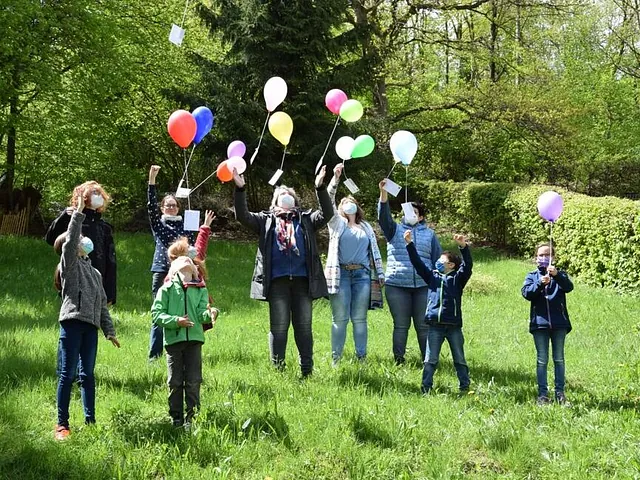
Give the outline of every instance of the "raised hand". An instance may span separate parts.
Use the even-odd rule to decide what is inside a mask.
[[[216,217],[214,211],[210,210],[206,210],[205,214],[204,225],[204,226],[209,227],[210,227],[212,222]]]
[[[548,285],[550,282],[550,277],[549,275],[545,275],[541,277],[540,280],[543,285]]]
[[[315,187],[318,188],[322,185],[323,181],[326,174],[326,165],[323,165],[315,180]]]
[[[387,179],[383,179],[383,180],[379,182],[380,196],[380,201],[383,203],[387,202],[388,198],[388,196],[387,192],[384,188],[386,184]]]
[[[464,236],[465,235],[458,234],[454,234],[453,236],[454,240],[458,245],[459,247],[464,248],[467,244],[466,240]]]
[[[406,243],[406,244],[410,244],[412,241],[412,233],[409,229],[404,232],[404,239]]]
[[[82,212],[84,210],[85,204],[85,192],[83,191],[81,191],[77,198],[77,207],[76,207],[78,212]]]
[[[157,175],[161,167],[157,165],[153,165],[150,167],[149,174],[149,178],[148,183],[151,185],[155,185]]]
[[[333,171],[334,173],[334,177],[336,180],[339,179],[342,173],[344,165],[342,164],[344,163],[339,163],[334,167]]]
[[[245,184],[245,181],[243,177],[239,174],[238,173],[236,168],[234,168],[232,174],[233,172],[233,177],[235,184],[237,188],[244,188]]]

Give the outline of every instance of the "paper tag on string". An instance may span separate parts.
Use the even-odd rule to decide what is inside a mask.
[[[258,149],[256,149],[252,155],[250,159],[250,165],[252,165],[254,161],[257,156],[258,152]]]
[[[352,179],[348,179],[344,181],[344,184],[349,190],[352,194],[357,194],[355,193],[359,192],[359,189]]]
[[[387,178],[385,180],[385,184],[383,188],[386,191],[393,196],[396,197],[401,190],[401,186],[391,180]]]
[[[284,172],[280,169],[278,169],[273,175],[269,181],[268,183],[274,187]]]
[[[318,175],[319,171],[323,164],[324,157],[318,161],[318,162],[315,168],[315,175]]]
[[[191,192],[191,190],[192,189],[179,187],[176,191],[176,198],[188,198]]]
[[[172,24],[172,26],[169,37],[169,41],[174,44],[178,46],[180,46],[181,45],[185,35],[185,30],[179,26],[175,24]]]
[[[194,210],[184,210],[184,231],[199,231],[199,223],[200,211]]]
[[[405,221],[410,224],[412,224],[417,221],[418,218],[416,214],[413,206],[411,202],[406,202],[408,203],[403,203],[401,204],[404,216]]]

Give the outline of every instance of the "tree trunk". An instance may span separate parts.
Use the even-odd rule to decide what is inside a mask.
[[[497,77],[496,54],[498,33],[498,29],[497,20],[498,10],[496,2],[498,0],[492,0],[491,5],[491,11],[490,20],[491,24],[490,29],[490,42],[489,46],[490,56],[489,68],[490,78],[493,83],[496,83],[498,79]]]
[[[6,156],[7,172],[5,187],[9,193],[10,204],[10,208],[13,209],[14,205],[13,193],[15,175],[16,155],[16,130],[15,125],[18,115],[18,104],[17,91],[10,100],[9,124],[7,132],[7,154]]]

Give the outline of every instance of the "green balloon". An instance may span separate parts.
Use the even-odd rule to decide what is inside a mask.
[[[354,145],[351,156],[353,158],[361,158],[366,156],[373,152],[375,145],[375,141],[371,136],[367,135],[361,135],[355,139]]]
[[[340,109],[340,113],[339,114],[342,119],[348,122],[356,122],[362,117],[363,113],[363,109],[362,105],[359,101],[351,99],[343,103]]]

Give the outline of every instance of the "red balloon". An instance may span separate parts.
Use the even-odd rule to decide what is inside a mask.
[[[182,148],[187,148],[195,137],[197,129],[197,124],[195,119],[191,113],[185,110],[177,110],[170,115],[168,122],[168,131],[172,139]]]
[[[217,168],[216,174],[219,180],[223,182],[227,182],[233,180],[233,172],[229,169],[228,160],[224,160]]]

